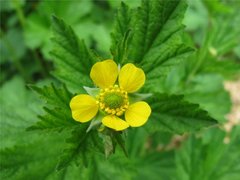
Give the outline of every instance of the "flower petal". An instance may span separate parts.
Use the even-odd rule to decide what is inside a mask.
[[[149,105],[145,102],[144,101],[140,101],[140,102],[135,103],[129,106],[129,107],[125,113],[125,118],[128,124],[133,127],[137,127],[141,126],[146,123],[151,113],[151,109]]]
[[[144,71],[140,68],[138,68],[134,65],[130,63],[128,63],[121,68],[119,76],[119,81],[120,87],[121,87],[126,91],[131,93],[136,91],[142,87],[145,82],[145,75]]]
[[[106,126],[117,131],[121,131],[129,127],[128,123],[125,121],[121,119],[116,116],[112,115],[107,115],[109,116],[105,116],[102,120],[102,123]]]
[[[90,74],[90,76],[94,83],[101,88],[107,88],[115,83],[118,75],[118,68],[116,63],[112,60],[106,60],[104,61],[95,63],[92,67]]]
[[[98,105],[96,104],[96,100],[92,97],[88,95],[81,94],[73,97],[70,102],[70,107],[72,111],[72,116],[74,120],[81,122],[85,122],[89,121],[97,114],[98,110]]]

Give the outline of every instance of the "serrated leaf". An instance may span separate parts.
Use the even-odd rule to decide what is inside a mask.
[[[33,142],[29,142],[28,144],[19,144],[15,146],[6,148],[0,150],[1,160],[1,171],[0,175],[1,179],[23,179],[27,177],[31,179],[43,179],[49,176],[54,173],[54,168],[55,168],[60,151],[63,146],[63,144],[58,136],[52,134],[48,135],[41,136]]]
[[[63,149],[67,147],[68,144],[63,140],[70,135],[69,131],[63,131],[59,133],[53,131],[49,132],[43,131],[40,134],[39,131],[26,131],[25,129],[30,125],[36,121],[36,113],[41,112],[41,104],[34,95],[32,91],[27,90],[24,86],[24,81],[16,77],[5,84],[0,89],[0,99],[1,107],[0,111],[1,115],[0,121],[1,131],[0,136],[1,140],[0,151],[0,179],[16,180],[29,179],[34,179],[38,180],[47,179],[55,180],[64,179],[73,180],[77,178],[84,179],[88,178],[88,169],[73,165],[60,172],[55,171],[56,166]],[[51,105],[55,104],[52,95],[42,93],[49,97]],[[93,138],[89,141],[101,144],[101,140]]]
[[[44,109],[46,114],[42,115],[39,115],[39,117],[40,121],[28,128],[28,130],[56,130],[60,131],[64,129],[71,128],[77,125],[79,125],[79,123],[78,123],[72,119],[71,112],[69,105],[70,100],[73,95],[69,92],[65,86],[64,86],[60,88],[56,88],[52,83],[51,86],[45,86],[42,88],[40,88],[36,86],[31,86],[31,88],[37,92],[43,99],[47,101],[47,105]]]
[[[91,131],[87,133],[88,124],[80,124],[82,125],[76,128],[76,129],[72,131],[72,136],[66,140],[68,146],[64,149],[57,166],[58,171],[63,169],[67,167],[71,164],[74,163],[77,165],[81,164],[82,165],[87,166],[89,161],[88,156],[90,155],[91,157],[91,151],[96,152],[103,152],[103,151],[100,138],[98,136],[96,131]]]
[[[54,107],[57,106],[61,106],[65,108],[69,107],[69,103],[68,105],[69,99],[73,96],[68,90],[64,84],[61,88],[56,88],[54,84],[52,82],[51,85],[47,86],[45,86],[42,88],[33,85],[29,85],[30,89],[31,88],[39,94],[42,99],[46,101],[47,104]]]
[[[182,133],[186,132],[199,130],[201,128],[210,126],[216,124],[217,122],[216,120],[210,117],[206,111],[199,108],[199,105],[191,103],[184,101],[184,96],[178,95],[170,95],[155,93],[148,101],[152,109],[152,113],[149,119],[149,123],[148,124],[150,129],[163,131],[167,131],[175,133]]]
[[[1,131],[0,136],[1,140],[0,151],[0,179],[17,180],[28,178],[31,179],[43,179],[47,177],[52,173],[54,174],[54,169],[57,161],[57,157],[64,146],[62,139],[64,137],[59,137],[58,134],[39,134],[35,131],[27,132],[25,129],[31,124],[36,122],[36,113],[41,112],[41,103],[39,103],[31,91],[27,90],[22,79],[15,77],[3,85],[0,90],[1,116],[0,121]],[[63,136],[66,136],[64,132]]]
[[[129,129],[126,136],[127,150],[129,152],[129,156],[127,159],[124,154],[116,149],[114,156],[110,156],[107,161],[103,161],[100,159],[98,159],[98,172],[100,173],[104,172],[104,169],[107,169],[108,173],[104,173],[105,175],[101,174],[101,177],[104,177],[104,179],[111,179],[111,176],[118,180],[125,179],[137,179],[142,180],[146,179],[157,180],[173,179],[172,176],[174,176],[174,157],[172,151],[168,152],[158,152],[152,148],[150,153],[148,145],[152,142],[146,141],[149,137],[148,134],[144,128],[136,128],[134,129]]]
[[[122,2],[121,5],[122,6],[118,9],[118,13],[117,13],[113,31],[111,34],[112,44],[111,48],[111,52],[113,56],[113,59],[118,63],[123,63],[121,62],[125,59],[119,58],[121,55],[122,54],[127,54],[128,49],[127,48],[128,40],[127,42],[126,35],[127,33],[130,29],[130,25],[132,12],[126,4]],[[124,50],[124,52],[119,51],[121,50]],[[121,46],[125,48],[120,48]]]
[[[147,153],[145,147],[146,133],[143,133],[144,129],[142,128],[130,129],[127,141],[129,145],[128,150],[130,157],[126,158],[123,153],[117,150],[115,155],[106,160],[102,152],[102,140],[98,138],[96,131],[91,131],[84,143],[81,143],[83,129],[86,130],[88,124],[80,124],[76,127],[75,132],[67,142],[63,140],[70,135],[69,132],[63,131],[60,133],[42,131],[40,135],[38,131],[27,132],[23,130],[34,121],[34,110],[40,110],[40,105],[35,107],[36,99],[31,99],[32,95],[31,91],[25,91],[23,81],[15,80],[1,90],[1,95],[0,100],[1,104],[8,109],[14,109],[14,111],[8,112],[9,116],[1,117],[1,132],[0,134],[2,139],[1,144],[0,156],[1,158],[0,179],[16,180],[29,179],[34,179],[38,180],[47,179],[56,180],[63,179],[68,180],[97,178],[102,179],[110,179],[114,176],[116,180],[137,178],[138,179],[169,179],[169,174],[172,175],[173,157],[173,153]],[[56,171],[56,165],[63,148],[69,149],[64,153],[71,153],[63,156],[68,157],[74,155],[71,161],[68,161],[68,166],[61,166],[65,168],[60,171]],[[88,163],[88,169],[83,166],[83,160]],[[72,151],[77,146],[81,147],[78,151]],[[91,151],[81,151],[85,148],[91,148]],[[55,101],[51,101],[52,106]],[[78,166],[74,164],[77,162]],[[74,152],[77,154],[71,154]],[[83,155],[85,153],[85,159]]]
[[[127,62],[128,50],[127,51],[128,41],[131,35],[131,30],[128,30],[124,35],[122,41],[121,41],[118,43],[116,48],[112,47],[112,52],[114,59],[115,62],[120,63],[120,62],[122,63]]]
[[[202,109],[208,111],[209,115],[215,119],[219,122],[224,122],[226,119],[226,114],[230,111],[231,105],[231,101],[228,92],[224,89],[223,84],[223,79],[220,75],[212,73],[210,75],[209,73],[211,68],[213,70],[215,68],[205,67],[202,72],[200,72],[194,76],[193,76],[191,80],[187,79],[192,66],[190,68],[188,63],[183,63],[177,67],[173,68],[166,78],[158,85],[159,89],[162,93],[167,92],[170,94],[184,94],[184,99],[192,103],[199,104]],[[207,74],[203,74],[203,72],[207,72],[207,68],[209,71]],[[218,69],[216,66],[216,71]],[[221,106],[218,105],[221,104]]]
[[[212,129],[204,133],[202,138],[198,138],[193,135],[184,143],[180,150],[176,150],[176,159],[177,175],[177,179],[182,180],[188,179],[195,180],[199,180],[203,179],[208,180],[216,179],[221,180],[237,180],[240,175],[239,157],[240,158],[239,150],[240,146],[239,141],[240,140],[239,127],[238,127],[233,130],[231,134],[230,139],[231,140],[229,144],[225,144],[224,140],[226,133],[218,129]]]
[[[159,91],[155,85],[159,83],[160,77],[165,76],[167,72],[172,68],[170,67],[177,65],[181,61],[185,59],[188,55],[192,53],[193,49],[184,44],[182,38],[184,26],[181,23],[186,7],[186,2],[179,0],[170,1],[158,0],[152,0],[150,1],[142,1],[142,6],[131,11],[127,6],[123,4],[118,13],[117,20],[112,38],[112,48],[117,48],[117,44],[124,38],[124,34],[127,30],[131,29],[133,37],[129,39],[128,48],[128,61],[137,64],[143,68],[147,76],[147,80],[145,86],[149,89]]]
[[[92,82],[89,77],[89,74],[92,66],[97,60],[91,55],[82,39],[80,41],[73,31],[71,27],[67,25],[61,20],[54,16],[52,18],[52,26],[54,37],[52,40],[53,44],[53,49],[51,53],[53,55],[54,59],[55,66],[55,70],[53,74],[60,80],[67,85],[70,90],[74,90],[76,92],[83,92],[83,86],[89,86],[89,87],[93,86]]]

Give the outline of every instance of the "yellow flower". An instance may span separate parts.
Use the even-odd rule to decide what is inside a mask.
[[[76,96],[71,99],[70,104],[73,119],[82,123],[87,122],[91,120],[96,116],[98,112],[104,114],[104,116],[101,121],[103,125],[109,128],[113,129],[117,131],[121,131],[129,127],[137,127],[141,126],[146,123],[151,113],[151,108],[146,102],[142,101],[136,102],[132,104],[129,101],[128,93],[133,93],[140,89],[144,85],[145,81],[145,75],[142,69],[138,68],[130,63],[123,66],[119,71],[116,63],[112,60],[104,60],[106,61],[98,62],[92,66],[90,76],[93,81],[100,89],[98,94],[94,97],[85,94],[81,94]],[[125,117],[125,120],[122,119]]]

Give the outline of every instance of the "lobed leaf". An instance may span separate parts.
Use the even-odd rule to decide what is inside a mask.
[[[199,105],[190,103],[183,100],[184,96],[178,95],[170,95],[155,93],[148,101],[152,109],[152,113],[149,120],[150,121],[149,126],[150,129],[153,130],[167,131],[175,133],[182,133],[186,132],[199,130],[201,128],[210,126],[216,124],[217,122],[216,120],[210,117],[206,111],[199,108]]]
[[[76,165],[82,164],[85,166],[87,166],[90,160],[89,156],[94,156],[94,153],[91,152],[103,152],[103,148],[102,145],[101,140],[98,136],[98,133],[95,131],[91,131],[87,133],[86,133],[88,126],[88,124],[82,124],[82,125],[76,128],[72,131],[72,133],[71,137],[66,140],[68,146],[64,149],[57,166],[57,170],[61,170],[67,167],[71,164],[73,163],[78,164]]]
[[[52,40],[53,44],[53,49],[51,53],[54,56],[55,70],[53,73],[58,79],[67,85],[70,90],[74,90],[76,92],[83,92],[83,86],[87,86],[91,87],[93,85],[89,77],[90,71],[93,64],[97,61],[87,48],[83,40],[80,41],[70,26],[66,25],[63,21],[54,16],[53,15],[52,22],[52,27],[54,36]]]
[[[79,125],[79,123],[78,123],[72,119],[71,111],[69,105],[72,95],[67,89],[64,85],[62,88],[56,88],[52,83],[51,86],[45,86],[41,88],[35,86],[31,86],[31,88],[37,92],[43,99],[47,101],[47,106],[43,108],[46,114],[38,116],[40,120],[35,124],[28,128],[28,130],[58,130],[58,131],[68,128],[66,127],[71,128],[77,125]]]
[[[115,20],[113,32],[111,34],[112,45],[111,46],[111,52],[113,56],[113,58],[117,63],[121,63],[125,60],[122,58],[119,58],[119,56],[121,57],[122,54],[127,55],[128,51],[127,47],[128,43],[126,36],[128,33],[128,36],[131,29],[130,30],[130,25],[132,13],[132,10],[123,2],[122,2],[120,7],[116,16],[116,20]],[[123,52],[120,51],[122,50]]]
[[[53,175],[57,161],[57,157],[59,156],[61,150],[65,145],[62,138],[68,134],[62,133],[40,134],[35,131],[27,132],[25,129],[31,124],[36,123],[36,113],[39,113],[41,109],[41,103],[34,97],[33,93],[25,88],[24,81],[17,76],[5,83],[0,89],[1,116],[0,121],[1,131],[0,136],[1,140],[0,151],[0,179],[5,179],[12,180],[29,178],[30,179],[44,179]]]
[[[160,78],[166,75],[172,67],[177,65],[180,62],[184,60],[192,53],[193,49],[184,44],[182,39],[184,27],[181,23],[187,6],[185,2],[180,0],[166,1],[162,0],[148,1],[145,0],[140,7],[131,11],[124,3],[118,11],[117,20],[114,27],[112,38],[112,48],[118,49],[118,43],[124,40],[124,33],[130,29],[133,36],[128,41],[127,47],[128,53],[128,61],[137,64],[143,68],[147,76],[146,87],[151,90],[158,91],[156,84],[160,83]],[[114,58],[117,55],[113,53]],[[125,63],[123,60],[119,63]]]

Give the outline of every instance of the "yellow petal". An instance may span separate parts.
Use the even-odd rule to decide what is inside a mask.
[[[117,131],[121,131],[129,127],[128,123],[125,121],[121,119],[116,116],[112,115],[107,115],[109,116],[105,116],[102,121],[102,122],[105,126],[115,130]]]
[[[81,122],[85,122],[89,121],[97,114],[98,110],[98,105],[96,104],[96,100],[92,97],[88,95],[81,94],[73,97],[70,102],[70,107],[72,111],[72,116],[74,120]]]
[[[125,113],[125,118],[128,124],[133,127],[137,127],[141,126],[146,123],[151,113],[151,109],[149,105],[145,102],[144,101],[140,101],[140,102],[135,103],[129,106],[129,107]]]
[[[112,60],[106,60],[104,61],[95,63],[92,67],[90,74],[90,76],[94,83],[101,88],[107,88],[115,83],[118,75],[118,68],[116,63]]]
[[[121,87],[126,91],[131,93],[136,91],[142,87],[145,82],[145,74],[143,70],[130,63],[128,63],[121,68],[119,76],[119,81],[120,87]]]

